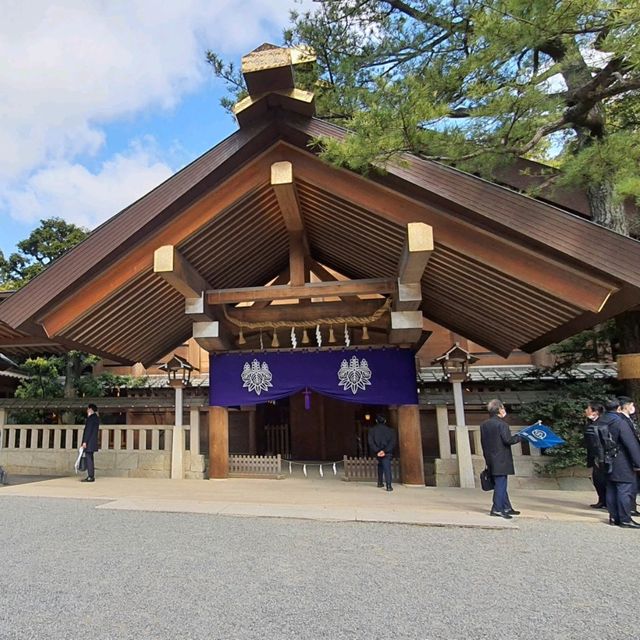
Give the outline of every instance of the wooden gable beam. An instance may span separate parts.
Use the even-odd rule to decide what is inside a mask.
[[[399,311],[413,311],[418,309],[422,302],[421,280],[434,248],[433,230],[430,225],[420,222],[411,222],[406,225],[406,238],[399,262],[398,269],[398,293],[394,302],[394,310]]]
[[[599,312],[611,294],[619,289],[616,283],[590,274],[510,240],[474,226],[432,204],[428,205],[394,191],[347,170],[327,166],[311,154],[287,144],[287,156],[295,163],[296,173],[306,181],[342,199],[356,203],[382,218],[400,224],[407,224],[420,219],[437,230],[439,244],[450,247],[536,288],[582,309]]]
[[[275,193],[288,231],[291,232],[302,232],[304,229],[304,224],[302,218],[296,189],[293,174],[293,166],[291,162],[287,161],[276,162],[271,165],[271,184]]]
[[[173,245],[164,245],[154,251],[154,271],[164,279],[187,299],[199,298],[209,287],[207,282]]]
[[[376,293],[383,294],[394,293],[397,284],[391,279],[363,279],[332,282],[308,283],[302,286],[277,286],[211,290],[207,291],[207,300],[209,304],[230,304],[261,300],[300,299],[329,297],[347,295],[372,294]]]
[[[420,222],[411,222],[406,225],[406,239],[400,259],[398,269],[398,281],[402,284],[419,283],[425,270],[434,248],[433,234],[433,230],[430,225]]]
[[[304,256],[309,253],[309,249],[294,180],[292,162],[282,161],[271,164],[271,185],[275,193],[289,236],[290,281],[292,285],[303,285],[305,281],[305,271]]]
[[[256,189],[265,184],[268,179],[263,164],[281,156],[277,150],[271,149],[244,166],[198,201],[176,216],[156,233],[151,235],[144,241],[101,272],[99,276],[91,280],[66,297],[62,303],[38,320],[49,337],[63,333],[65,329],[79,318],[90,312],[92,307],[141,273],[153,268],[153,253],[157,247],[170,243],[177,244],[188,237],[251,190]]]

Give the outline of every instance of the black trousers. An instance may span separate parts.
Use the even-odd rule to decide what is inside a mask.
[[[378,463],[378,482],[380,485],[383,481],[383,477],[387,486],[390,486],[392,482],[392,454],[387,454],[383,457],[377,457]]]
[[[606,474],[602,470],[595,466],[594,466],[592,470],[592,480],[593,484],[598,496],[598,503],[603,504],[607,503],[606,497],[606,493],[607,479]]]
[[[611,519],[617,522],[631,522],[631,511],[634,505],[637,486],[637,482],[617,482],[607,481],[607,506]]]
[[[94,478],[95,476],[94,453],[93,451],[85,451],[85,455],[87,467],[87,477]]]

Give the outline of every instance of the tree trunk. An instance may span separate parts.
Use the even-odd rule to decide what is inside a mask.
[[[586,190],[593,222],[626,236],[629,236],[629,226],[624,207],[623,202],[615,203],[613,195],[613,187],[610,182],[605,184],[591,186]]]
[[[593,222],[626,236],[629,236],[629,226],[623,203],[615,203],[613,195],[613,187],[609,182],[601,185],[589,187],[587,193]],[[618,315],[615,319],[619,337],[619,352],[623,354],[640,353],[640,309],[634,309]],[[626,394],[633,398],[640,403],[640,379],[629,379],[625,381]]]
[[[77,391],[75,385],[76,380],[81,376],[82,357],[80,353],[76,352],[71,352],[67,354],[64,389],[64,398],[73,398],[77,397]],[[62,413],[62,424],[75,424],[75,417],[73,411],[67,411]]]

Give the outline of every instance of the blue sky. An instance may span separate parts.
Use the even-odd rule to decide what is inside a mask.
[[[0,105],[0,250],[9,255],[19,240],[26,238],[42,217],[58,216],[91,229],[125,207],[237,129],[234,120],[218,105],[225,86],[214,78],[204,60],[207,47],[239,64],[241,56],[266,41],[278,44],[290,10],[314,6],[311,0],[215,0],[169,0],[163,4],[150,0],[129,0],[125,3],[96,0],[22,0],[5,0],[0,28],[0,90],[4,103]]]

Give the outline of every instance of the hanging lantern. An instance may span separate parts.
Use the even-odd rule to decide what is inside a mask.
[[[273,333],[273,337],[271,345],[273,348],[277,348],[280,346],[276,330],[274,327]]]
[[[240,327],[239,335],[238,340],[238,344],[241,345],[246,344],[246,339],[244,338],[243,331],[242,327]]]
[[[368,328],[365,324],[362,328],[362,340],[365,341],[369,340]]]
[[[308,334],[306,327],[303,331],[302,342],[302,344],[307,344],[310,342]]]
[[[335,343],[336,341],[332,325],[330,325],[329,332],[329,340],[328,338],[329,343]]]

